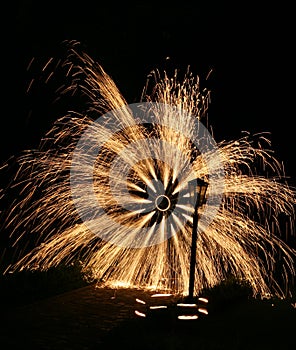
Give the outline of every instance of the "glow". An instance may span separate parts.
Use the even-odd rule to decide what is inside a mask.
[[[126,282],[120,281],[112,281],[109,285],[110,287],[115,288],[129,288],[130,286],[131,285]]]
[[[186,315],[180,315],[179,314],[178,319],[183,320],[194,320],[198,319],[198,315],[190,315],[192,316]]]
[[[157,297],[161,297],[159,298],[165,297],[172,296],[172,294],[158,293],[159,294],[154,294],[150,297],[154,297],[152,298]]]
[[[140,299],[136,298],[136,302],[143,304],[146,304],[146,302]]]
[[[198,300],[203,302],[208,303],[208,299],[200,297],[199,299],[198,297]]]
[[[150,306],[151,311],[152,310],[157,309],[167,309],[167,306],[161,305],[159,306]]]
[[[197,304],[190,304],[184,303],[180,303],[178,304],[177,305],[177,306],[182,307],[187,307],[192,308],[193,307],[197,307]]]
[[[201,313],[208,315],[208,311],[206,309],[202,308],[198,308],[198,311]]]
[[[142,317],[146,317],[146,314],[143,313],[137,310],[135,310],[135,314],[138,316]]]

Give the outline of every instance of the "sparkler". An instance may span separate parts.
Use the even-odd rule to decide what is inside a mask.
[[[157,72],[150,73],[139,104],[128,105],[110,76],[84,52],[79,52],[78,43],[70,43],[68,57],[59,65],[71,79],[71,84],[60,89],[59,96],[81,94],[88,100],[86,111],[69,113],[56,121],[41,143],[39,149],[26,151],[18,159],[19,169],[12,184],[20,193],[20,199],[16,199],[5,213],[4,226],[8,229],[14,246],[24,247],[24,242],[30,242],[18,260],[6,270],[12,272],[27,269],[45,270],[63,263],[69,264],[77,260],[81,261],[85,276],[110,286],[131,287],[162,290],[183,294],[188,290],[191,233],[193,209],[188,202],[187,182],[193,178],[205,178],[209,182],[207,203],[201,209],[197,247],[195,289],[197,293],[204,288],[213,287],[230,275],[249,282],[254,295],[264,296],[271,295],[286,296],[289,292],[289,283],[295,273],[294,264],[295,250],[284,242],[279,215],[286,217],[285,233],[294,234],[295,191],[286,182],[282,165],[273,155],[267,135],[245,135],[234,141],[216,143],[201,122],[207,115],[209,94],[206,90],[200,91],[200,81],[188,71],[180,81],[177,71],[173,77]],[[43,70],[52,78],[54,62],[52,58]],[[152,77],[154,81],[153,90],[149,92]]]

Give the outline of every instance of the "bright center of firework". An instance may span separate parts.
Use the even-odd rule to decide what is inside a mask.
[[[158,210],[163,211],[167,211],[170,207],[171,203],[169,198],[165,195],[158,195],[155,200],[155,204]]]

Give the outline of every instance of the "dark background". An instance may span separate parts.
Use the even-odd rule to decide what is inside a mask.
[[[33,56],[40,72],[43,63],[58,52],[62,40],[76,40],[81,42],[85,50],[94,60],[99,62],[113,79],[129,104],[139,101],[147,76],[152,69],[166,70],[179,69],[184,70],[189,64],[193,73],[200,76],[202,86],[211,91],[211,102],[208,115],[216,141],[238,139],[243,131],[256,132],[270,132],[272,146],[278,158],[284,162],[287,174],[294,183],[295,175],[294,158],[295,80],[295,24],[293,7],[282,2],[262,4],[249,2],[195,1],[168,2],[164,1],[113,2],[89,1],[50,1],[25,0],[14,2],[2,11],[2,107],[0,148],[3,161],[25,149],[36,147],[44,134],[63,111],[52,104],[53,92],[42,84],[28,95],[25,90],[33,74],[38,75],[38,68],[32,73],[25,70]],[[210,70],[212,70],[209,80],[205,79]],[[70,109],[74,106],[62,106]]]

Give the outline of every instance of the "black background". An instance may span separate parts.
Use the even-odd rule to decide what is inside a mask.
[[[294,157],[295,148],[294,144],[295,58],[295,23],[292,6],[283,2],[262,4],[241,1],[231,3],[223,1],[135,2],[67,1],[50,1],[24,0],[13,2],[2,14],[2,105],[0,150],[3,161],[25,149],[37,147],[40,139],[62,112],[52,105],[52,92],[49,87],[41,87],[27,95],[26,88],[33,74],[25,70],[33,56],[40,65],[56,53],[63,40],[78,40],[85,50],[95,61],[99,62],[114,80],[128,103],[138,102],[148,74],[152,69],[185,69],[189,65],[194,75],[199,75],[202,87],[211,90],[211,101],[208,116],[217,141],[240,138],[242,130],[254,133],[269,132],[272,146],[278,158],[284,162],[287,174],[294,181],[295,176]],[[204,79],[212,69],[210,79]],[[66,106],[69,110],[74,106]]]

